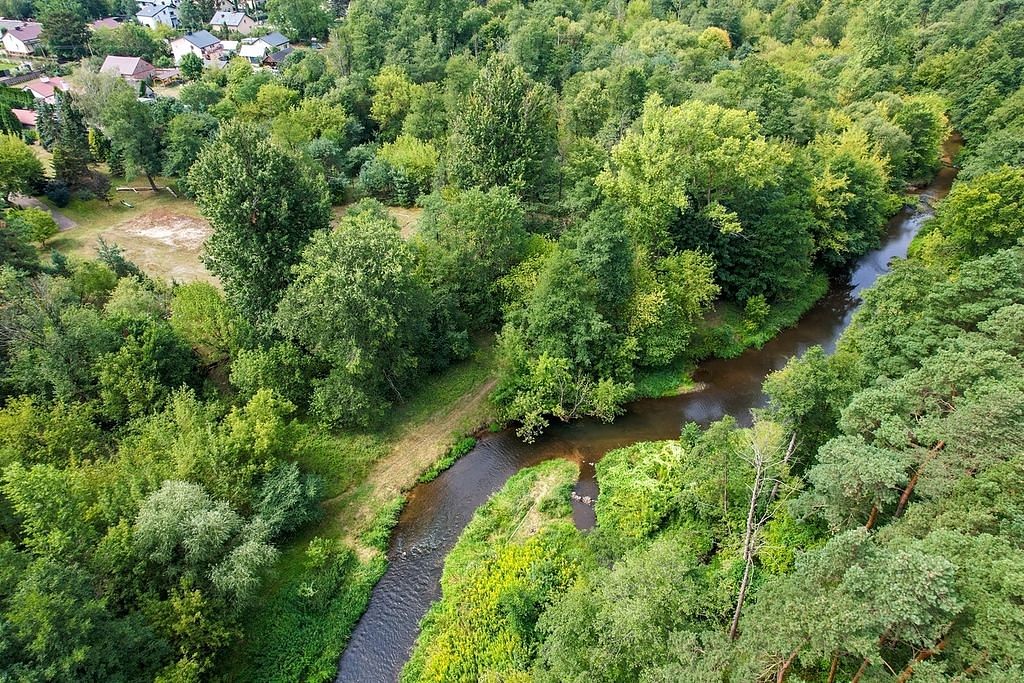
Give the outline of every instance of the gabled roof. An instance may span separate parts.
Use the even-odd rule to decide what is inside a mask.
[[[13,108],[11,112],[22,126],[31,127],[35,127],[37,122],[37,113],[33,110]]]
[[[201,30],[193,33],[185,34],[182,38],[198,48],[203,49],[210,47],[220,42],[220,40],[208,31],[204,30]]]
[[[121,21],[114,17],[108,17],[95,20],[89,24],[90,28],[94,30],[102,28],[117,28],[121,25]]]
[[[213,25],[218,26],[222,25],[233,26],[239,26],[246,17],[246,12],[217,11],[213,16],[210,22]]]
[[[276,65],[281,64],[295,49],[290,47],[283,50],[278,51],[267,56],[264,60],[265,63]]]
[[[141,9],[136,15],[139,17],[154,17],[169,9],[174,9],[166,5],[150,5]]]
[[[46,76],[24,83],[19,86],[22,90],[29,90],[42,98],[47,99],[52,98],[56,90],[68,91],[70,87],[64,80],[59,77],[44,77]]]
[[[41,35],[42,29],[42,24],[33,22],[26,22],[8,29],[8,33],[26,43],[37,41]]]
[[[100,69],[101,73],[113,74],[123,77],[144,76],[153,71],[154,67],[146,61],[138,57],[111,56],[107,56],[104,61]]]
[[[276,31],[258,38],[267,44],[275,47],[279,47],[289,43],[291,40],[279,32]]]

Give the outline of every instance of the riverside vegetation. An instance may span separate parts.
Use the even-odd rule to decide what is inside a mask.
[[[680,440],[619,450],[601,462],[597,532],[584,539],[564,521],[564,463],[523,475],[483,511],[459,547],[405,676],[409,680],[668,680],[1020,678],[1019,424],[1024,176],[1024,9],[1002,1],[815,0],[452,2],[353,0],[321,49],[297,50],[276,74],[240,62],[194,74],[177,96],[146,102],[87,58],[70,77],[77,89],[39,108],[39,142],[52,152],[52,178],[19,136],[0,135],[0,197],[47,192],[50,201],[109,195],[108,177],[172,178],[214,228],[204,258],[221,287],[156,281],[108,243],[93,261],[43,253],[53,228],[27,209],[6,209],[0,232],[0,648],[3,676],[21,680],[326,680],[386,561],[382,552],[402,501],[374,489],[373,465],[402,458],[401,437],[496,378],[492,406],[479,409],[533,440],[554,420],[613,419],[631,397],[677,390],[694,361],[763,342],[799,316],[853,260],[872,247],[907,189],[934,175],[951,128],[965,136],[961,177],[904,262],[873,290],[833,357],[813,350],[766,383],[772,403],[749,429],[686,426]],[[425,213],[415,234],[404,239],[383,204],[420,205]],[[296,2],[304,26],[323,26],[323,8]],[[331,203],[352,204],[335,223]]]

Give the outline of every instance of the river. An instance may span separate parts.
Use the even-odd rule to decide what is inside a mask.
[[[795,324],[759,349],[751,349],[735,359],[705,361],[695,371],[694,379],[702,384],[701,390],[670,398],[640,400],[628,405],[626,413],[610,425],[590,420],[554,425],[534,444],[524,444],[509,430],[482,437],[476,447],[431,483],[417,485],[409,494],[407,504],[392,535],[388,554],[390,566],[374,589],[367,609],[358,623],[341,658],[337,680],[344,683],[383,683],[397,680],[418,633],[418,623],[432,602],[440,597],[439,581],[445,558],[478,507],[519,470],[553,458],[565,458],[580,464],[580,477],[576,490],[581,496],[598,494],[593,464],[611,450],[638,442],[678,438],[682,425],[690,421],[705,425],[732,414],[742,424],[749,424],[751,409],[765,405],[761,386],[766,375],[783,367],[789,359],[818,344],[830,353],[860,303],[860,293],[888,271],[891,259],[905,256],[910,242],[923,224],[933,215],[932,204],[946,195],[956,174],[954,169],[946,165],[921,193],[917,207],[907,207],[889,221],[881,246],[862,257],[852,269],[846,286],[836,286]],[[593,508],[574,502],[574,519],[580,528],[593,525]],[[955,142],[950,143],[946,152],[955,152]]]

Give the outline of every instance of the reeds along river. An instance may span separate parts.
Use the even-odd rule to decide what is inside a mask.
[[[579,463],[580,477],[576,490],[581,497],[598,495],[593,464],[610,450],[638,442],[678,438],[682,426],[691,420],[704,425],[732,414],[741,424],[750,423],[750,410],[766,403],[761,388],[765,376],[815,344],[831,352],[860,302],[859,293],[888,271],[891,258],[905,256],[912,238],[933,214],[932,203],[948,194],[956,170],[946,166],[921,193],[918,206],[906,208],[889,222],[880,247],[860,258],[844,286],[836,286],[793,327],[784,331],[762,348],[749,350],[735,359],[707,361],[698,367],[694,379],[702,384],[701,390],[676,397],[638,401],[629,405],[626,413],[610,425],[591,421],[553,425],[535,444],[524,444],[510,430],[484,437],[470,453],[432,482],[415,487],[392,535],[389,552],[390,566],[373,591],[369,606],[357,625],[340,662],[338,680],[347,683],[380,683],[397,680],[417,636],[418,624],[432,602],[440,597],[439,581],[445,557],[476,510],[517,471],[552,458],[565,458]],[[582,529],[593,525],[593,508],[575,501],[573,518]],[[955,151],[955,141],[946,151]]]

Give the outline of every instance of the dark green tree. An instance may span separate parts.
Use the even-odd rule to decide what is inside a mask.
[[[330,226],[329,196],[324,178],[293,153],[273,145],[262,130],[252,125],[233,123],[222,128],[217,138],[200,153],[187,178],[200,209],[213,225],[214,231],[206,246],[206,259],[211,270],[220,277],[230,301],[247,320],[266,331],[283,291],[291,280],[291,269],[312,234]]]

